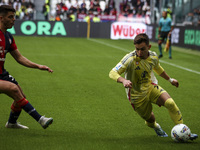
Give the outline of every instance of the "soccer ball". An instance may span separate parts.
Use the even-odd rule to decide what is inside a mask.
[[[176,142],[187,142],[189,139],[191,135],[191,131],[190,131],[189,127],[184,124],[179,124],[175,126],[174,126],[171,131],[171,135],[172,139]]]

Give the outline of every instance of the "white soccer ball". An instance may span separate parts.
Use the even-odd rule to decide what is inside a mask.
[[[175,126],[174,126],[171,131],[171,135],[172,139],[176,142],[187,142],[189,139],[191,135],[191,132],[188,126],[184,124],[179,124]]]

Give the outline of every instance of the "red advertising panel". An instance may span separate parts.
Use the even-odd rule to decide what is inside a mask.
[[[136,23],[120,22],[115,22],[111,24],[111,39],[134,39],[137,34],[141,33],[145,33],[147,28],[147,25],[142,23]]]

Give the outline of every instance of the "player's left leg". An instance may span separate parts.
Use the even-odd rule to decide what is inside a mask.
[[[53,119],[54,118],[48,118],[44,116],[41,116],[36,110],[29,102],[29,101],[24,98],[18,101],[16,101],[17,105],[19,106],[24,110],[31,116],[39,123],[40,123],[43,128],[46,129],[51,123],[52,125]]]
[[[170,96],[163,88],[158,85],[151,85],[154,86],[153,90],[151,92],[150,96],[151,102],[156,104],[160,106],[165,106],[168,110],[171,118],[175,124],[178,124],[183,123],[182,117],[181,113],[179,109],[173,100]]]
[[[21,113],[22,109],[21,107],[17,106],[14,105],[14,101],[11,106],[11,110],[8,121],[5,126],[7,128],[15,128],[28,129],[28,127],[20,124],[20,123],[17,122],[17,120],[19,117]]]
[[[157,104],[165,107],[168,109],[170,116],[172,120],[175,124],[179,124],[183,123],[183,120],[182,115],[179,109],[174,101],[167,92],[165,92],[161,94],[157,101]]]
[[[174,101],[169,95],[166,91],[165,93],[162,93],[158,99],[157,104],[160,105],[164,106],[168,109],[170,116],[172,120],[175,124],[182,124],[183,122],[182,114],[181,113],[179,109]],[[198,135],[196,134],[191,133],[190,140],[194,140],[194,139],[198,138]]]

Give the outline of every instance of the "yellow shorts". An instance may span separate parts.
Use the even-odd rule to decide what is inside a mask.
[[[137,100],[134,102],[132,104],[134,108],[134,109],[143,119],[148,120],[150,118],[152,111],[152,103],[156,104],[157,100],[162,93],[166,92],[163,88],[158,85],[152,85],[149,91],[145,96],[138,100]]]

